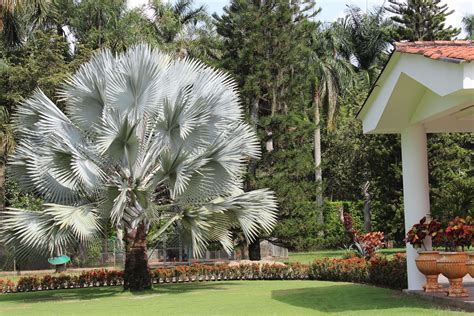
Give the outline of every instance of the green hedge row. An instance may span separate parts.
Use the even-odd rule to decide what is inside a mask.
[[[355,257],[344,259],[335,258],[331,259],[327,258],[315,260],[312,264],[304,264],[294,263],[286,265],[278,264],[252,264],[230,265],[226,264],[214,265],[193,264],[189,266],[179,266],[171,268],[161,268],[150,271],[154,283],[194,282],[203,281],[242,280],[292,280],[307,279],[331,281],[339,281],[370,284],[397,289],[403,289],[407,287],[406,259],[403,254],[395,254],[391,260],[384,256],[376,256],[368,260],[363,258]],[[107,270],[102,269],[83,272],[79,275],[63,275],[27,276],[20,278],[16,284],[8,280],[0,280],[0,293],[25,292],[34,291],[103,286],[115,286],[123,284],[123,271]]]

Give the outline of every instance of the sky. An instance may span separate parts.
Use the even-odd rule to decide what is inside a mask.
[[[323,9],[319,16],[320,21],[329,22],[335,21],[338,18],[343,16],[346,9],[346,5],[354,5],[359,7],[362,9],[370,9],[376,6],[380,6],[387,1],[381,0],[317,0],[317,6]],[[462,17],[468,14],[474,14],[474,0],[443,0],[442,3],[448,3],[448,6],[455,11],[453,14],[447,17],[447,24],[457,27],[461,27],[461,21]],[[195,0],[195,4],[198,5],[202,4],[206,6],[208,12],[213,13],[221,14],[223,7],[229,3],[229,0]],[[147,4],[149,0],[128,0],[129,7],[132,8],[141,5]]]

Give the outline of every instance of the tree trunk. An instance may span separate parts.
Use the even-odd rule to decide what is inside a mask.
[[[257,130],[258,117],[259,107],[259,102],[258,98],[255,98],[252,103],[251,105],[250,114],[250,123],[256,134]],[[257,161],[254,159],[250,159],[249,164],[248,170],[249,174],[253,177],[255,176],[256,172]],[[247,182],[247,190],[253,189]]]
[[[261,260],[260,245],[260,241],[261,240],[257,239],[256,240],[249,244],[248,247],[249,256],[249,260],[253,261],[257,261]]]
[[[368,180],[362,187],[362,190],[364,202],[363,210],[364,222],[364,229],[367,233],[371,231],[371,196],[369,191],[370,183]]]
[[[3,31],[4,26],[3,19],[3,0],[0,0],[0,32]]]
[[[316,204],[318,208],[318,222],[323,225],[324,221],[323,204],[322,179],[321,158],[321,139],[320,116],[320,111],[319,107],[320,101],[320,96],[315,92],[314,101],[314,122],[316,126],[314,133],[314,150],[315,172],[315,181],[317,186],[316,199]]]
[[[4,135],[0,140],[0,217],[3,212],[5,207],[5,176],[6,172],[7,150],[7,142]]]
[[[250,122],[256,134],[257,130],[258,117],[259,109],[259,101],[256,97],[251,104],[250,115]],[[260,260],[260,242],[258,238],[253,242],[248,245],[248,254],[249,260],[253,260],[257,261]],[[251,177],[250,181],[246,181],[245,187],[246,190],[250,190],[254,189],[254,185],[252,184],[252,180],[255,176],[256,172],[257,161],[255,159],[251,159],[249,163],[249,167],[248,171]]]
[[[104,236],[102,239],[102,254],[101,259],[102,265],[108,266],[109,256],[108,243],[108,239]]]
[[[124,276],[124,290],[137,291],[151,289],[152,287],[152,283],[151,276],[149,272],[147,250],[147,244],[146,240],[147,230],[145,223],[141,222],[136,229],[128,230],[125,235],[126,252]]]

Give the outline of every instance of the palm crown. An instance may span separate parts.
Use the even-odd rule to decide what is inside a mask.
[[[134,244],[138,235],[146,236],[151,223],[160,227],[154,238],[175,222],[179,222],[190,238],[195,254],[200,254],[209,241],[219,241],[226,250],[230,251],[232,247],[231,229],[239,225],[248,239],[252,240],[261,232],[269,233],[276,222],[276,201],[273,193],[265,189],[242,192],[242,182],[246,159],[259,157],[259,146],[255,133],[244,121],[234,81],[226,74],[207,67],[197,61],[186,59],[174,59],[145,45],[138,45],[115,57],[106,49],[97,54],[65,83],[59,94],[66,104],[65,114],[39,89],[19,107],[14,119],[14,126],[20,140],[10,163],[12,174],[21,184],[44,198],[45,206],[41,213],[10,208],[4,215],[2,234],[6,243],[15,247],[17,255],[25,255],[33,252],[62,253],[66,247],[79,241],[84,242],[98,236],[105,224],[110,223],[124,233],[125,243]]]

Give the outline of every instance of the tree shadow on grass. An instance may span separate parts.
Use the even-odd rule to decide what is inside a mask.
[[[349,311],[376,310],[385,311],[389,309],[404,308],[420,308],[429,309],[435,307],[426,302],[417,300],[402,293],[397,291],[369,286],[353,284],[339,284],[336,285],[272,291],[272,299],[291,305],[319,311],[325,313],[337,313]]]
[[[58,290],[51,290],[30,292],[14,293],[0,295],[0,303],[5,302],[32,303],[52,301],[79,300],[92,300],[116,296],[125,293],[129,293],[134,296],[147,295],[172,295],[204,290],[212,290],[216,291],[225,290],[229,286],[237,286],[237,283],[223,282],[199,282],[197,283],[167,284],[155,284],[153,288],[154,289],[136,292],[124,292],[122,286],[102,287],[82,288]]]

